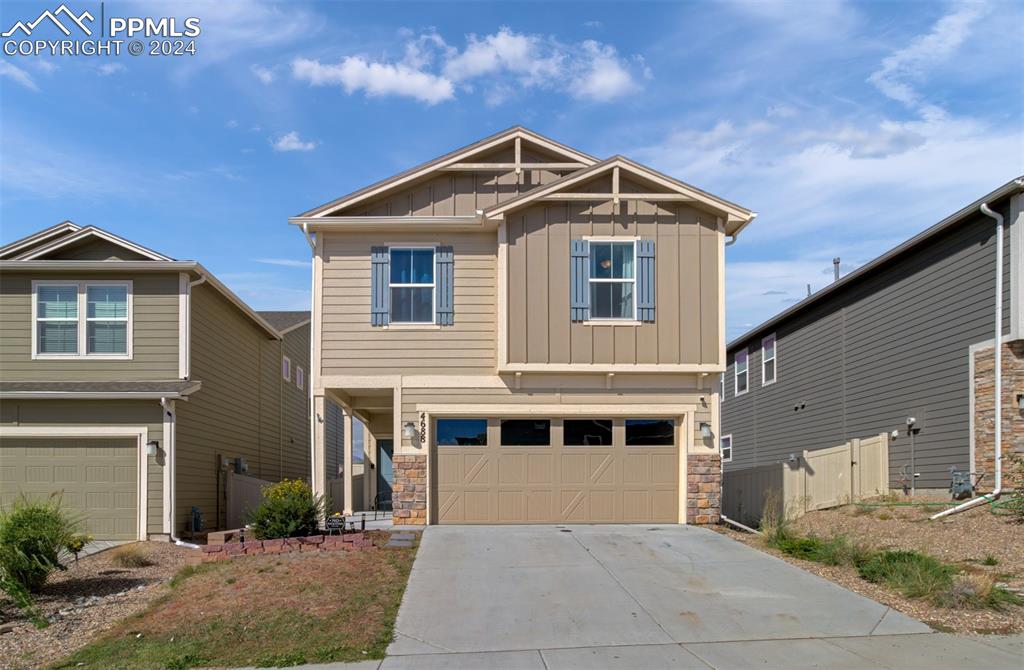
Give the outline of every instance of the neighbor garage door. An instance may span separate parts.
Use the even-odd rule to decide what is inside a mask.
[[[679,509],[678,477],[679,467],[675,422],[671,420],[530,419],[524,420],[439,419],[435,424],[435,519],[443,524],[647,523],[676,523]]]
[[[138,535],[138,448],[134,439],[24,438],[0,438],[0,500],[6,507],[22,493],[34,498],[44,498],[56,492],[60,494],[64,506],[83,521],[88,533],[97,539],[136,539]]]

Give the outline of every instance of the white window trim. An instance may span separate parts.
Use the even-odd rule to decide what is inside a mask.
[[[737,359],[738,350],[734,356],[734,397],[738,397],[744,395],[749,392],[750,387],[749,380],[749,350],[747,349],[740,350],[745,354],[746,360],[746,368],[743,373],[746,375],[746,388],[740,393],[739,388],[738,380],[740,373]]]
[[[432,245],[415,245],[403,244],[403,245],[388,246],[388,326],[413,326],[436,325],[436,286],[437,282],[436,271],[436,247]],[[431,283],[392,283],[390,273],[392,251],[428,249],[432,252],[431,273],[432,279]],[[391,288],[431,288],[431,319],[427,321],[394,321],[392,317],[392,311]]]
[[[761,349],[761,369],[762,387],[774,384],[776,382],[778,374],[778,340],[774,332],[762,338]],[[766,380],[765,375],[765,367],[768,360],[775,362],[773,376],[770,381]],[[770,337],[774,343],[772,359],[765,359],[765,343]]]
[[[31,359],[36,360],[133,360],[133,326],[134,322],[133,305],[133,280],[71,280],[33,280],[31,302],[31,330],[32,336]],[[124,286],[127,290],[126,354],[87,354],[88,321],[118,321],[122,319],[90,319],[87,315],[87,287],[102,285]],[[77,321],[77,353],[46,353],[38,351],[38,286],[77,286],[77,315],[76,319],[66,318],[49,318],[43,320],[62,321]]]
[[[305,375],[304,370],[301,366],[297,366],[295,372],[295,383],[298,389],[304,389],[305,383]]]
[[[291,382],[292,378],[292,366],[290,357],[286,356],[282,356],[282,377],[286,382]]]
[[[634,236],[584,236],[584,240],[588,241],[591,245],[615,242],[632,244],[633,254],[633,278],[596,278],[589,276],[590,268],[588,264],[588,281],[591,285],[595,283],[633,283],[632,315],[625,317],[601,317],[591,316],[583,325],[600,325],[612,322],[618,325],[642,325],[637,316],[637,295],[636,284],[638,267],[637,262],[637,243],[641,238]],[[589,308],[592,315],[593,309],[593,295],[591,291],[591,304]],[[590,262],[588,254],[588,263]]]
[[[733,438],[732,434],[722,435],[720,439],[719,449],[722,462],[732,462],[733,458],[734,447],[733,442]],[[724,449],[722,446],[722,441],[729,440],[729,456],[727,459],[724,455]]]

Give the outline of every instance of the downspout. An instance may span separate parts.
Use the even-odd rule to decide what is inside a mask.
[[[311,278],[310,343],[310,356],[308,385],[310,433],[309,437],[310,453],[310,486],[314,487],[317,480],[315,472],[317,468],[315,447],[317,414],[313,395],[318,379],[317,361],[314,359],[316,330],[314,322],[316,309],[312,302],[316,293],[315,289],[316,279],[316,266],[315,262],[316,250],[316,245],[308,229],[308,223],[302,223],[301,229],[311,250]]]
[[[749,220],[738,230],[732,235],[730,235],[725,243],[725,246],[730,246],[735,244],[742,229],[754,221],[754,219],[758,216],[757,213],[751,213]]]
[[[996,266],[994,344],[994,419],[995,423],[994,468],[994,488],[992,492],[973,499],[955,507],[929,517],[933,520],[961,512],[985,503],[993,502],[1000,497],[1002,490],[1001,444],[1002,434],[1001,418],[1002,386],[1001,355],[1002,327],[1003,246],[1003,216],[989,207],[985,202],[980,205],[980,212],[996,221],[996,246],[995,250]]]
[[[167,453],[167,465],[164,465],[170,469],[169,509],[164,512],[170,515],[170,530],[169,537],[177,546],[198,549],[198,545],[183,541],[175,535],[176,501],[176,414],[171,409],[171,404],[165,396],[160,399],[160,404],[169,419],[169,434],[164,436],[164,441]]]

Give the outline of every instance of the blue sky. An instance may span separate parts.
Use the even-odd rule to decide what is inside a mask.
[[[759,212],[759,218],[728,251],[728,335],[733,337],[831,280],[832,257],[841,256],[845,273],[1024,171],[1024,101],[1019,70],[1024,54],[1011,26],[1024,25],[1024,8],[1019,3],[961,2],[857,3],[825,0],[820,2],[582,3],[216,3],[106,2],[107,16],[198,16],[202,27],[195,57],[0,57],[0,239],[3,243],[65,219],[106,228],[175,257],[200,260],[258,309],[305,308],[309,297],[308,247],[286,218],[381,178],[517,123],[597,156],[621,153]],[[2,29],[58,4],[4,2],[0,7]],[[72,10],[99,13],[99,2],[68,2]]]

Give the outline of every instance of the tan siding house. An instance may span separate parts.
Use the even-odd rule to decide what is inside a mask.
[[[313,482],[323,492],[340,467],[346,479],[345,511],[391,505],[396,523],[711,522],[717,520],[719,475],[717,374],[724,370],[724,246],[756,216],[746,209],[619,156],[603,161],[517,126],[292,218],[311,244],[314,267],[312,343]],[[351,422],[356,417],[367,427],[365,458],[370,464],[361,496],[352,494]],[[337,432],[331,402],[342,407],[342,464],[328,443]]]
[[[255,313],[198,263],[172,259],[100,229],[66,222],[0,248],[0,487],[3,504],[23,493],[32,496],[59,493],[67,506],[83,516],[89,532],[98,539],[135,539],[194,536],[199,518],[205,531],[222,527],[229,501],[224,481],[236,474],[268,481],[309,475],[308,383],[299,388],[281,374],[283,356],[289,356],[293,366],[309,369],[309,313]]]

